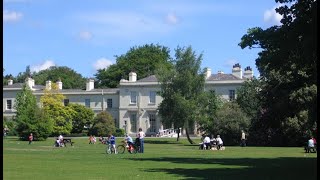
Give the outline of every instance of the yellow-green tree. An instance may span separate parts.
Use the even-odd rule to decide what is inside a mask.
[[[63,101],[65,98],[65,96],[61,94],[56,84],[52,84],[50,90],[45,89],[43,97],[41,95],[40,101],[42,105],[42,107],[45,113],[48,114],[48,118],[52,119],[54,123],[52,135],[66,134],[70,134],[70,133],[72,129],[72,118],[75,113],[75,111],[71,108],[67,106],[64,106]]]

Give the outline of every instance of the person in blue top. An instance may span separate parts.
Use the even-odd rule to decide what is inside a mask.
[[[117,154],[116,147],[116,140],[115,136],[114,136],[111,134],[109,134],[109,138],[108,139],[110,143],[114,149],[115,154]]]

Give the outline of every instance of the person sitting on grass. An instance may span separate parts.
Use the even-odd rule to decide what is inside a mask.
[[[309,153],[310,153],[312,149],[315,153],[315,146],[314,141],[312,136],[308,141],[307,143],[307,147],[306,152]]]
[[[207,136],[205,136],[203,140],[203,149],[211,149],[211,142],[209,137]]]
[[[223,142],[220,136],[221,135],[217,135],[216,142],[217,140],[217,149],[220,150],[220,149],[223,145]]]

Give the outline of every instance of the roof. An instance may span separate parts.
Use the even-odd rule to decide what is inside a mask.
[[[213,74],[206,80],[209,81],[217,81],[222,80],[220,81],[229,80],[241,80],[240,78],[235,76],[231,74]]]
[[[24,84],[25,83],[15,83],[15,84],[3,86],[3,88],[22,88]]]
[[[151,75],[151,76],[146,77],[139,80],[136,82],[158,82],[158,81],[155,75]]]

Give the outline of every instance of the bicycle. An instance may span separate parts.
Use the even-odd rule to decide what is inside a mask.
[[[136,146],[136,144],[134,144],[126,145],[128,144],[124,141],[122,141],[123,144],[117,146],[117,152],[121,154],[123,154],[125,152],[126,148],[127,150],[130,154],[134,153],[135,155],[139,150],[139,146]]]
[[[106,153],[109,154],[113,153],[116,154],[115,152],[115,148],[113,146],[110,142],[111,141],[106,141],[107,148],[106,149]]]

